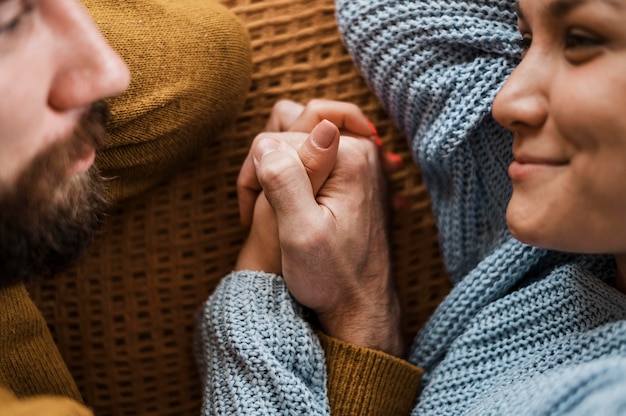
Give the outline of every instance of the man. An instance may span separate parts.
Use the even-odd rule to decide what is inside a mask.
[[[100,222],[104,200],[102,182],[93,168],[96,146],[103,141],[107,106],[100,100],[122,93],[129,85],[129,72],[123,60],[111,49],[80,4],[73,0],[26,2],[18,0],[7,0],[0,3],[0,63],[3,72],[0,88],[5,98],[0,105],[0,167],[0,234],[3,260],[0,266],[0,277],[3,286],[42,274],[52,274],[64,268],[79,256]]]
[[[0,89],[4,98],[0,104],[0,245],[0,284],[3,290],[3,303],[10,305],[19,290],[15,284],[40,275],[50,275],[66,267],[79,257],[101,223],[105,203],[102,182],[93,165],[96,147],[102,142],[107,111],[103,99],[120,94],[128,87],[130,78],[128,69],[122,59],[111,49],[81,5],[76,0],[45,0],[34,2],[18,0],[0,1]],[[0,414],[19,414],[21,409],[11,393],[5,390],[0,396]],[[37,336],[29,337],[28,331],[44,331],[17,325],[14,333],[25,332],[24,346],[37,348]],[[56,359],[54,350],[33,357],[33,369],[41,361]],[[25,408],[42,405],[49,415],[53,413],[50,403],[35,400],[25,404]],[[63,412],[68,401],[63,400],[58,412]],[[67,377],[66,373],[60,370],[54,377]],[[13,319],[9,314],[3,314],[3,320]]]
[[[128,84],[128,71],[136,75],[126,93],[106,101],[113,107],[108,138],[97,154],[96,164],[106,178],[106,201],[116,201],[139,193],[170,176],[173,170],[231,123],[243,103],[249,86],[251,65],[248,34],[236,17],[216,1],[197,0],[166,3],[143,0],[121,4],[111,0],[86,0],[82,1],[112,46],[123,55],[129,69],[108,46],[83,8],[75,1],[38,1],[0,0],[0,89],[3,99],[0,108],[0,387],[7,390],[0,395],[0,413],[16,414],[15,399],[41,395],[65,396],[81,402],[81,395],[55,345],[46,322],[20,282],[41,275],[51,275],[72,263],[87,245],[100,222],[105,203],[102,182],[92,166],[95,146],[102,140],[106,112],[101,99],[119,94]],[[209,30],[212,35],[211,41],[194,36]],[[142,20],[142,25],[128,25],[129,19]],[[44,414],[53,414],[50,405],[43,405]],[[48,288],[58,284],[53,280],[47,282]]]

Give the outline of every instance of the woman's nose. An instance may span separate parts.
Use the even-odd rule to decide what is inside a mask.
[[[548,116],[549,104],[549,99],[548,95],[551,70],[547,59],[538,53],[534,53],[530,50],[510,76],[494,100],[492,108],[492,113],[495,120],[504,127],[511,131],[517,131],[523,128],[536,128],[542,126]]]

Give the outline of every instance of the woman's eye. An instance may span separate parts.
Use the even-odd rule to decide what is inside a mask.
[[[592,59],[601,54],[603,49],[602,46],[604,43],[603,39],[585,32],[577,31],[571,31],[565,35],[564,44],[564,57],[573,64],[582,64]]]
[[[598,46],[603,42],[596,37],[581,33],[575,32],[571,32],[566,35],[565,42],[565,48],[586,48]]]

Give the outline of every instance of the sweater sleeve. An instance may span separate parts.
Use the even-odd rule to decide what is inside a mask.
[[[129,1],[107,0],[81,0],[105,37],[126,62],[131,72],[131,83],[126,93],[108,100],[111,108],[111,117],[108,127],[109,136],[103,148],[97,152],[96,165],[108,179],[107,185],[113,199],[118,200],[138,194],[167,178],[187,161],[196,155],[201,148],[217,141],[222,132],[232,123],[242,107],[248,91],[252,66],[248,33],[244,26],[230,10],[217,0],[145,0]]]
[[[196,354],[205,389],[203,415],[267,414],[272,415],[300,414],[315,415],[342,415],[365,414],[369,415],[410,414],[423,370],[404,361],[381,352],[354,346],[314,331],[304,318],[301,307],[291,298],[282,277],[258,272],[236,272],[226,277],[204,305],[198,318],[196,342]]]
[[[196,339],[196,355],[204,384],[203,415],[330,415],[327,396],[324,352],[315,333],[303,317],[303,312],[299,305],[293,301],[281,277],[262,273],[245,271],[234,273],[224,278],[200,311]]]
[[[434,134],[443,137],[451,134],[458,139],[468,137],[467,131],[476,125],[490,107],[495,90],[494,85],[500,85],[510,70],[510,63],[517,61],[519,52],[515,42],[518,38],[514,2],[507,0],[481,0],[477,1],[457,0],[403,0],[391,3],[385,0],[336,0],[338,25],[344,41],[356,64],[385,107],[395,119],[398,125],[409,137],[427,140]],[[485,72],[491,76],[482,76]]]
[[[30,298],[24,286],[20,284],[0,289],[0,386],[12,391],[17,397],[24,397],[40,395],[53,395],[64,396],[81,402],[79,391],[54,342],[44,319]]]
[[[67,397],[43,395],[19,399],[10,391],[0,387],[0,416],[61,416],[65,415],[80,416],[93,416],[93,412],[83,405]]]
[[[510,184],[506,170],[512,159],[510,134],[492,119],[491,110],[493,99],[519,59],[518,34],[514,0],[403,0],[391,2],[384,0],[336,0],[338,25],[343,40],[356,65],[383,105],[407,137],[431,197],[439,232],[444,262],[452,281],[457,282],[479,263],[506,231],[504,214],[510,195]]]
[[[349,344],[337,339],[318,333],[326,355],[326,362],[328,370],[328,386],[330,407],[334,416],[343,415],[368,415],[372,416],[399,415],[409,415],[413,407],[421,378],[423,370],[405,361],[379,351],[363,348]]]

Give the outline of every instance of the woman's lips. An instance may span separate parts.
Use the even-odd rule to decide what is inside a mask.
[[[554,169],[559,169],[567,165],[567,162],[551,161],[527,158],[522,158],[518,159],[516,158],[510,165],[508,169],[508,174],[512,181],[517,182],[524,180],[536,175],[554,173]]]

